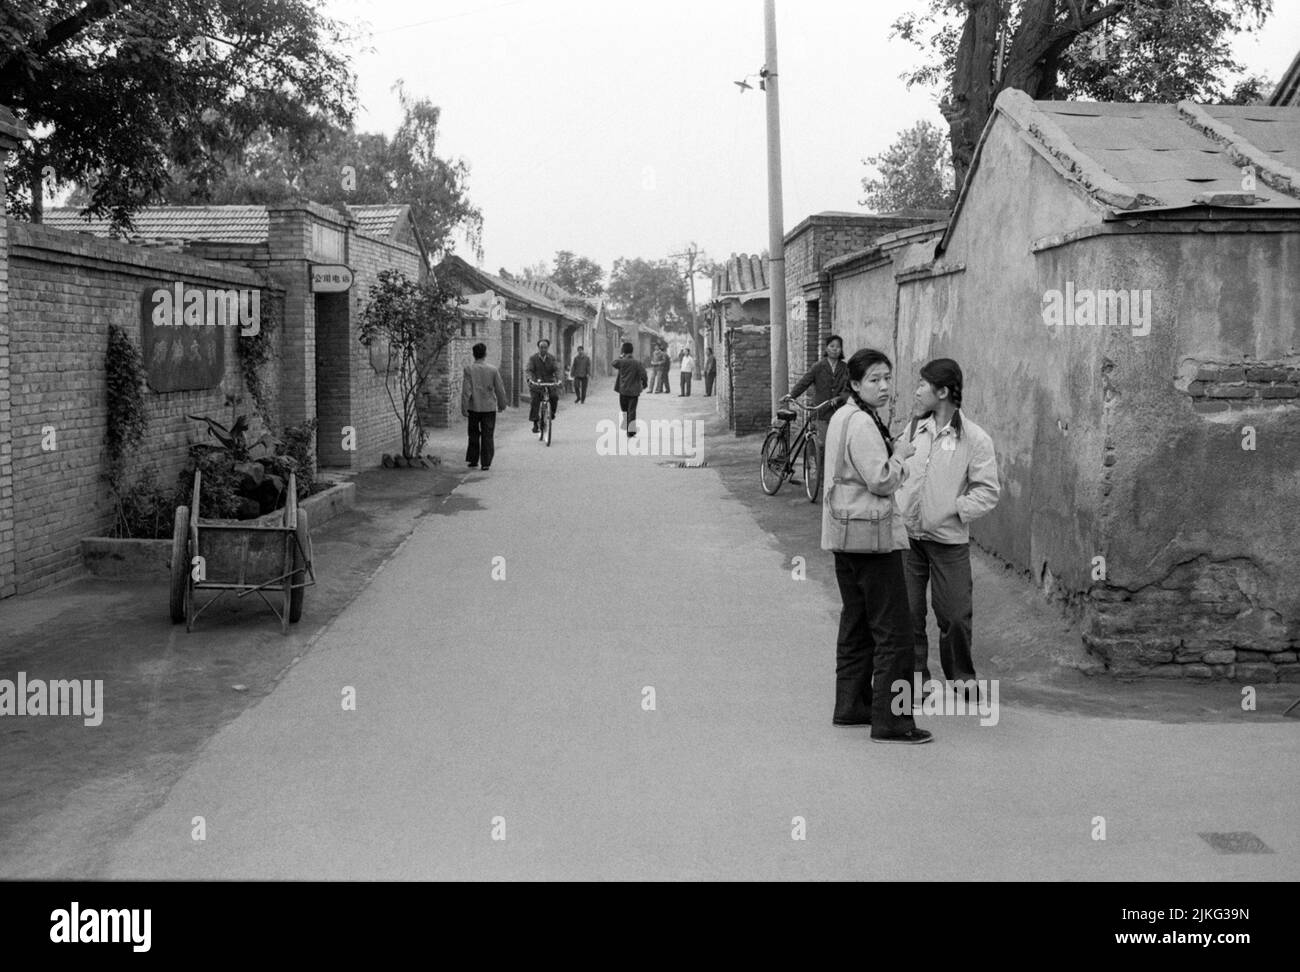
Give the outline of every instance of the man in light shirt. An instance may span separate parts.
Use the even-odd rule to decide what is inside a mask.
[[[681,361],[680,382],[680,390],[679,397],[689,397],[691,394],[691,385],[694,367],[694,360],[691,352],[688,348],[684,353]]]
[[[969,522],[993,510],[1001,491],[991,436],[961,412],[963,376],[958,363],[947,358],[932,360],[921,369],[909,439],[916,452],[907,460],[908,478],[897,496],[910,539],[904,562],[913,632],[915,669],[928,683],[927,586],[940,631],[940,660],[945,677],[972,686],[976,675],[971,650],[973,585],[971,572]]]

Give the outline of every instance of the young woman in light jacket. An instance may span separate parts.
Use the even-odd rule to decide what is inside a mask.
[[[902,552],[908,547],[906,529],[893,496],[907,477],[905,462],[914,450],[905,438],[893,442],[877,411],[889,401],[893,367],[885,353],[863,348],[847,362],[852,399],[831,418],[826,441],[827,471],[823,509],[822,549],[834,551],[836,576],[843,603],[838,634],[836,698],[833,723],[838,726],[870,726],[872,741],[913,744],[931,742],[932,734],[916,727],[911,713],[912,637]],[[871,517],[891,512],[891,550],[879,553],[853,552],[835,549],[842,542],[832,510]],[[894,686],[901,681],[903,685],[896,700]]]

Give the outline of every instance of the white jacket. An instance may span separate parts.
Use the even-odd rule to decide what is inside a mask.
[[[906,464],[898,455],[890,456],[882,435],[872,418],[852,401],[831,416],[825,443],[826,458],[824,469],[822,550],[834,550],[834,539],[838,532],[832,515],[831,492],[835,490],[835,510],[875,516],[887,508],[893,508],[892,538],[894,551],[909,548],[907,532],[895,495],[908,476]],[[837,487],[835,480],[842,455],[846,458],[841,482]]]

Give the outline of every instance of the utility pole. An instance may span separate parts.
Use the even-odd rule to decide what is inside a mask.
[[[693,357],[698,361],[702,360],[703,351],[698,323],[698,317],[695,287],[695,278],[702,270],[697,269],[696,265],[699,255],[699,249],[696,243],[691,241],[686,252],[669,255],[674,259],[685,259],[687,267],[684,275],[689,283],[690,290],[692,353]]]
[[[767,138],[769,205],[770,303],[771,407],[773,417],[779,407],[779,401],[789,390],[786,320],[786,297],[783,231],[783,209],[775,0],[765,0],[765,25],[766,59],[761,75],[767,95]]]

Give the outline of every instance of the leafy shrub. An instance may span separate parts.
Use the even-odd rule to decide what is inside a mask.
[[[156,469],[151,466],[144,470],[130,487],[117,495],[118,505],[118,514],[112,535],[119,538],[154,539],[171,537],[172,533],[176,493],[159,482]]]

